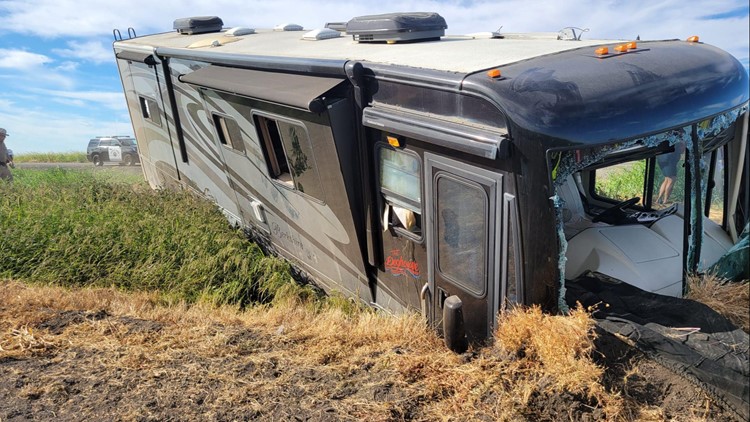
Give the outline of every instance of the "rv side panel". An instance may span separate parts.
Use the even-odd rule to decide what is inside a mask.
[[[203,87],[197,89],[202,101],[202,110],[196,110],[194,114],[203,114],[218,151],[220,163],[237,199],[242,222],[276,252],[291,260],[327,289],[345,291],[368,302],[372,301],[363,260],[360,241],[353,217],[353,206],[350,200],[351,182],[344,179],[352,174],[350,157],[341,156],[335,143],[328,110],[336,116],[350,117],[351,103],[348,99],[330,99],[323,113],[314,113]],[[356,141],[351,123],[341,121],[337,126],[338,142],[345,146]]]
[[[178,178],[170,135],[163,110],[164,106],[162,102],[159,87],[159,72],[157,67],[133,60],[118,59],[117,62],[123,85],[129,112],[138,144],[139,153],[144,176],[153,189],[177,184]]]
[[[212,121],[206,112],[199,90],[178,80],[180,75],[191,72],[195,68],[206,66],[206,63],[191,62],[175,59],[169,59],[169,69],[175,104],[172,108],[178,112],[182,138],[173,144],[176,149],[177,167],[184,185],[214,201],[233,222],[237,223],[241,222],[236,196],[226,175],[216,139]]]

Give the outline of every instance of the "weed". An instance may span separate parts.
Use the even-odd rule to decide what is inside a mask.
[[[224,217],[213,205],[186,192],[149,190],[143,182],[133,183],[115,180],[110,173],[61,169],[39,170],[26,169],[18,172],[15,184],[1,184],[0,207],[0,276],[66,286],[111,286],[128,290],[158,290],[167,302],[206,300],[215,304],[238,304],[243,306],[255,301],[270,301],[276,292],[291,280],[289,265],[281,260],[263,255],[259,247],[247,241],[242,232],[229,226]]]
[[[688,278],[688,293],[687,298],[695,300],[705,304],[720,313],[746,332],[750,332],[750,315],[747,313],[750,308],[750,284],[747,280],[739,282],[734,282],[728,281],[714,275],[709,274],[700,276],[692,276]]]

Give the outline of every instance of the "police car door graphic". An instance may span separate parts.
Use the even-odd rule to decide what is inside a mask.
[[[120,146],[107,146],[109,159],[111,161],[119,162],[122,161],[122,150]]]

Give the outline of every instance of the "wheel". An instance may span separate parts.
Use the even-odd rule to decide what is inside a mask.
[[[134,163],[133,155],[127,154],[123,156],[122,165],[128,166],[132,166]]]
[[[609,221],[620,214],[624,213],[623,209],[634,205],[640,201],[640,197],[634,197],[616,204],[600,213],[593,218],[592,221],[595,222],[603,221],[612,224],[614,224]]]
[[[95,166],[103,166],[103,161],[102,161],[100,156],[98,154],[92,156],[92,162],[93,162]]]

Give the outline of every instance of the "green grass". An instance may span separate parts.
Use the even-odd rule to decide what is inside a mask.
[[[643,195],[645,168],[645,161],[636,161],[638,162],[629,163],[629,167],[613,168],[611,173],[604,176],[602,172],[597,172],[596,188],[596,192],[599,196],[621,200],[625,200],[634,197],[642,197]]]
[[[19,163],[83,163],[87,162],[86,156],[86,152],[66,152],[64,153],[23,153],[14,156],[14,162]]]
[[[15,183],[28,187],[40,187],[44,185],[49,186],[50,182],[55,179],[64,180],[73,180],[79,177],[89,178],[93,177],[100,182],[115,185],[125,185],[134,187],[139,185],[143,187],[147,186],[142,174],[128,171],[123,171],[115,167],[101,167],[95,168],[92,163],[91,167],[72,168],[68,169],[51,168],[45,170],[16,167],[12,171]]]
[[[604,175],[601,171],[597,171],[596,192],[599,196],[621,200],[626,200],[630,198],[637,197],[643,198],[644,183],[646,170],[646,161],[643,160],[630,163],[628,167],[616,168],[612,170],[612,173]],[[674,184],[672,192],[670,197],[673,202],[682,202],[684,197],[685,187],[684,174],[682,166],[682,162],[680,162],[678,176]],[[654,187],[653,198],[657,197],[661,183],[664,178],[658,165],[655,166]]]
[[[158,290],[168,302],[205,300],[218,304],[246,304],[271,300],[280,289],[297,294],[301,288],[285,287],[291,280],[289,264],[284,261],[264,255],[258,246],[248,241],[241,230],[231,228],[222,214],[211,204],[185,192],[153,191],[143,182],[134,183],[114,178],[113,172],[54,169],[45,170],[23,169],[15,172],[14,184],[0,183],[0,277],[67,286],[113,286],[127,290]]]

